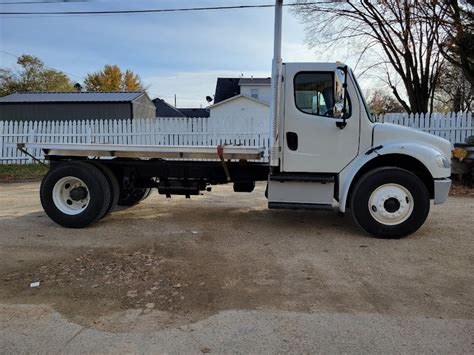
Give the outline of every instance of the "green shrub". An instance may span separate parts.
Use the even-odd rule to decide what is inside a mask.
[[[33,163],[35,164],[0,164],[0,182],[19,181],[34,181],[39,180],[45,175],[48,170],[48,167],[41,164]]]

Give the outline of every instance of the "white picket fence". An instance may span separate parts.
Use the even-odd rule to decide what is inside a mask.
[[[168,145],[215,146],[219,144],[234,144],[246,146],[269,146],[268,117],[250,117],[237,121],[215,118],[166,118],[123,120],[48,121],[27,122],[23,121],[0,121],[0,164],[28,163],[33,160],[15,148],[17,143],[98,143],[123,144]],[[472,112],[467,113],[436,113],[423,115],[393,114],[388,114],[377,119],[418,129],[448,139],[452,144],[464,141],[467,136],[474,135]],[[44,158],[41,150],[30,152],[39,159]],[[264,159],[268,159],[267,154]]]
[[[472,116],[472,112],[460,112],[456,113],[443,113],[421,114],[414,114],[398,113],[386,114],[382,118],[382,122],[388,122],[414,128],[443,138],[449,140],[451,144],[458,143],[464,143],[467,137],[474,135],[474,130]]]

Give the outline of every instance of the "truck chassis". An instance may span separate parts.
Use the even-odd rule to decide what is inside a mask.
[[[93,144],[86,145],[78,144],[18,144],[17,148],[28,154],[33,149],[42,149],[46,158],[50,163],[50,170],[43,180],[40,193],[41,201],[46,212],[56,223],[66,227],[81,228],[111,213],[117,206],[131,207],[150,195],[151,189],[156,188],[159,193],[169,198],[173,195],[183,195],[188,198],[192,195],[200,195],[204,190],[211,191],[211,185],[233,183],[235,192],[252,192],[256,181],[267,181],[269,173],[269,164],[260,161],[266,148],[234,146],[201,147],[153,146]]]

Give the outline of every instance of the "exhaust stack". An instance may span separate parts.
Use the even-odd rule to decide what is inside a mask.
[[[279,127],[280,123],[281,97],[282,67],[281,49],[282,35],[282,16],[283,0],[276,0],[275,7],[274,34],[274,52],[272,64],[272,75],[271,82],[272,98],[270,108],[270,118],[269,122],[270,134],[270,166],[278,166],[279,164],[280,149],[279,144]]]

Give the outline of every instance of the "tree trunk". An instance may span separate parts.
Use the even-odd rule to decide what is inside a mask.
[[[462,94],[461,89],[460,87],[456,87],[455,92],[453,96],[452,106],[452,110],[453,112],[457,112],[462,111]]]

